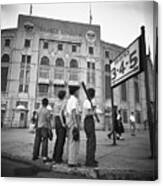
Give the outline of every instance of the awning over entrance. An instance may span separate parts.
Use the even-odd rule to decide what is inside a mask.
[[[27,111],[28,109],[23,105],[18,105],[16,108],[17,111]]]
[[[54,81],[53,79],[53,84],[58,85],[65,85],[65,81],[60,79],[55,79]]]

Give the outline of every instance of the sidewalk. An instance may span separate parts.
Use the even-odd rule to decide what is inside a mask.
[[[131,136],[128,132],[124,134],[125,140],[123,141],[117,141],[117,145],[115,146],[112,145],[112,140],[107,139],[107,132],[103,131],[96,131],[97,139],[97,147],[96,158],[100,165],[96,168],[86,168],[84,165],[85,160],[86,140],[85,135],[83,131],[81,131],[81,140],[80,147],[79,160],[82,165],[82,167],[76,169],[68,168],[66,164],[58,165],[52,168],[51,164],[47,165],[42,164],[39,160],[35,162],[31,161],[32,157],[32,153],[34,138],[34,134],[29,133],[28,129],[2,129],[1,134],[1,142],[2,156],[5,157],[33,164],[43,169],[52,170],[58,172],[62,172],[70,174],[77,174],[84,175],[88,178],[109,179],[124,179],[147,180],[154,180],[154,160],[150,160],[149,137],[148,131],[139,131],[135,137]],[[55,131],[53,141],[49,143],[49,157],[51,157],[53,151],[55,139]],[[63,159],[66,160],[66,143],[65,148]]]

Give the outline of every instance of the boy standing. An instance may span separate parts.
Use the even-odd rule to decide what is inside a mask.
[[[38,159],[40,147],[40,146],[42,142],[42,156],[43,162],[47,162],[49,160],[48,157],[48,139],[49,137],[51,141],[52,139],[51,125],[50,118],[50,112],[47,108],[49,101],[48,103],[48,99],[44,98],[42,101],[42,106],[39,111],[38,114],[38,126],[36,130],[36,134],[34,143],[33,154],[33,160],[34,160]]]
[[[68,166],[70,167],[74,167],[78,165],[78,161],[79,147],[79,139],[80,141],[79,132],[79,108],[78,95],[78,91],[80,87],[70,86],[69,89],[70,96],[67,102],[66,111],[66,120],[68,136]]]
[[[98,163],[95,159],[96,145],[96,139],[95,128],[95,124],[93,114],[93,109],[89,100],[87,98],[84,102],[83,106],[84,110],[85,117],[84,122],[84,128],[86,135],[87,139],[86,148],[86,161],[85,165],[90,167],[94,167],[98,165]],[[95,94],[95,90],[93,88],[89,88],[88,91],[89,96],[92,101],[94,108],[95,106],[95,98],[94,100]]]

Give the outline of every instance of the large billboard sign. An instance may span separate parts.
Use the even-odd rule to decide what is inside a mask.
[[[142,69],[142,66],[140,54],[140,42],[141,36],[139,37],[127,47],[128,48],[124,51],[118,56],[115,59],[111,64],[110,68],[111,70],[111,86],[112,88],[118,85],[124,81],[139,73]]]

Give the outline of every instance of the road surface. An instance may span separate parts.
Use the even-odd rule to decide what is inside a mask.
[[[1,160],[1,176],[4,177],[24,177],[41,178],[56,178],[73,179],[85,179],[85,177],[84,176],[74,175],[70,175],[63,173],[57,173],[50,171],[44,171],[40,170],[37,168],[31,165],[26,164],[11,160],[3,158]]]

